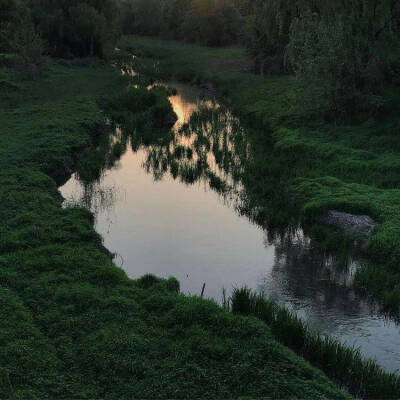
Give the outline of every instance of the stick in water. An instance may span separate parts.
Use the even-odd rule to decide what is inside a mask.
[[[206,283],[204,283],[202,289],[201,293],[201,297],[202,299],[204,294]]]

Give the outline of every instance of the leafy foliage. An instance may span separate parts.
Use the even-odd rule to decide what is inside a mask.
[[[241,28],[242,24],[240,12],[230,0],[124,0],[122,9],[124,32],[131,34],[161,35],[166,37],[183,39],[189,41],[212,46],[216,46],[237,43],[241,35]]]
[[[400,72],[400,44],[400,2],[396,0],[352,0],[345,2],[338,0],[237,0],[233,2],[225,0],[125,0],[123,4],[127,11],[124,18],[125,33],[156,35],[213,46],[245,43],[254,63],[255,70],[260,73],[279,74],[287,72],[294,73],[302,90],[299,103],[307,115],[324,115],[329,121],[340,122],[352,119],[359,121],[382,112],[386,105],[386,100],[383,95],[383,87],[389,82],[397,82]]]
[[[396,32],[391,23],[393,13],[387,1],[365,2],[357,9],[354,3],[335,11],[328,11],[324,14],[308,14],[292,22],[290,40],[287,50],[287,59],[292,67],[301,86],[303,95],[301,101],[308,113],[313,112],[326,113],[329,120],[342,121],[359,113],[372,114],[381,111],[385,101],[382,95],[384,83],[393,77],[393,66],[391,62],[395,54],[400,55],[400,49]]]
[[[113,0],[96,1],[92,0],[75,0],[66,2],[61,0],[52,1],[46,0],[31,0],[30,5],[32,12],[33,18],[40,32],[49,44],[49,49],[50,53],[56,56],[68,58],[74,56],[82,57],[91,56],[95,56],[102,57],[108,45],[111,45],[117,36],[119,31],[118,22],[118,8],[116,2]]]

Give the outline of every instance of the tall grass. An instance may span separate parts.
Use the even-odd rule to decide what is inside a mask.
[[[257,317],[269,325],[272,333],[277,340],[290,348],[314,365],[322,370],[334,381],[348,390],[351,394],[364,399],[387,399],[400,398],[400,376],[393,373],[386,373],[375,361],[364,359],[358,349],[347,347],[331,337],[325,336],[310,329],[305,322],[289,310],[264,297],[264,295],[257,293],[246,287],[234,289],[231,298],[227,301],[225,292],[223,296],[223,305],[225,309],[229,309],[231,313]]]

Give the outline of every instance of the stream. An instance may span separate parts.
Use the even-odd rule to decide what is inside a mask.
[[[244,205],[248,191],[239,178],[251,156],[251,150],[246,140],[246,133],[236,118],[225,108],[200,89],[178,83],[168,83],[178,91],[169,98],[178,119],[168,138],[157,138],[147,141],[134,135],[127,136],[118,128],[100,144],[92,158],[102,166],[92,175],[78,170],[60,190],[65,199],[65,206],[78,205],[88,208],[94,213],[96,230],[102,235],[106,248],[116,253],[115,262],[133,279],[149,273],[162,277],[174,276],[180,281],[182,293],[199,295],[205,282],[205,296],[220,302],[223,288],[229,293],[233,287],[246,285],[269,296],[292,309],[308,322],[311,327],[324,334],[328,334],[351,346],[359,347],[363,355],[374,359],[388,371],[400,371],[400,326],[379,313],[378,308],[351,287],[354,273],[358,267],[358,261],[350,257],[341,261],[314,248],[310,239],[299,227],[284,234],[277,234],[256,220]]]

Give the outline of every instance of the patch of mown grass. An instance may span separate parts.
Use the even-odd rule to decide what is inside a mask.
[[[275,341],[266,325],[258,320],[231,315],[212,302],[179,294],[179,284],[175,279],[162,280],[149,276],[133,281],[101,251],[101,239],[93,227],[93,216],[85,210],[77,208],[62,208],[55,181],[48,175],[56,177],[72,167],[92,139],[93,129],[103,124],[104,117],[95,98],[123,89],[118,73],[108,67],[88,68],[54,66],[36,81],[20,81],[18,91],[0,91],[0,291],[0,398],[36,399],[227,398],[246,396],[253,398],[349,398],[321,372]],[[93,160],[95,164],[109,161]]]
[[[268,324],[275,339],[292,349],[315,365],[322,369],[328,376],[340,385],[344,386],[355,396],[359,398],[398,398],[400,394],[400,377],[393,373],[387,373],[373,361],[364,359],[359,350],[347,347],[334,339],[310,330],[304,321],[284,307],[280,306],[271,300],[266,299],[262,294],[258,294],[245,287],[243,288],[235,288],[229,301],[225,301],[225,307],[229,309],[235,314],[255,316]]]
[[[198,83],[212,83],[221,96],[222,101],[229,103],[241,119],[242,124],[246,127],[248,139],[253,150],[252,159],[241,177],[249,195],[246,207],[259,210],[257,220],[266,219],[270,225],[294,224],[302,218],[315,222],[330,209],[360,214],[371,215],[379,224],[365,246],[376,266],[366,266],[356,273],[355,283],[373,293],[383,304],[396,312],[400,311],[400,209],[400,144],[398,137],[400,130],[398,111],[400,107],[400,91],[387,87],[386,99],[387,107],[375,118],[357,125],[337,126],[328,124],[316,115],[303,116],[297,103],[298,89],[291,76],[258,76],[245,72],[247,65],[244,49],[212,49],[170,41],[130,36],[123,39],[122,46],[145,58],[138,64],[138,69],[163,79],[172,77]],[[380,284],[374,284],[374,276]],[[177,71],[186,71],[183,75]]]

